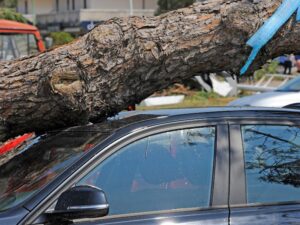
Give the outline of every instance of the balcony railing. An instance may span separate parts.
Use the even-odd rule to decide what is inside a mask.
[[[69,11],[67,12],[58,12],[45,14],[41,14],[36,16],[36,22],[39,27],[42,27],[54,25],[71,26],[69,27],[78,26],[80,23],[80,11]]]
[[[80,26],[81,21],[101,21],[109,19],[115,17],[124,17],[130,15],[130,10],[123,10],[113,9],[109,10],[95,9],[80,9],[82,10],[74,11],[58,12],[45,14],[41,14],[36,16],[36,22],[39,27],[46,27],[50,25],[57,26],[69,27],[73,27]],[[133,10],[132,13],[133,16],[153,16],[156,10]]]

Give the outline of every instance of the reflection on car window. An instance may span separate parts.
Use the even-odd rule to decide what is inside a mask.
[[[247,194],[248,203],[268,203],[275,202],[300,201],[300,130],[298,127],[286,126],[252,125],[242,126],[242,132],[246,166]]]
[[[79,186],[87,184],[96,186],[104,190],[107,196],[110,207],[110,215],[174,209],[182,208],[201,207],[209,207],[210,199],[214,152],[215,132],[215,127],[201,128],[174,131],[151,136],[135,142],[125,147],[107,159],[79,182]]]
[[[0,211],[8,209],[23,201],[54,179],[86,151],[101,140],[105,138],[109,134],[98,132],[87,132],[65,131],[57,134],[46,135],[37,143],[25,150],[20,149],[20,153],[15,156],[11,159],[0,166]]]

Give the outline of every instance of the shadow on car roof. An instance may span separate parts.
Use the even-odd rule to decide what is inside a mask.
[[[248,112],[261,111],[268,111],[273,112],[277,111],[279,112],[296,113],[300,113],[300,110],[282,108],[260,107],[235,106],[230,106],[232,107],[218,107],[198,108],[194,108],[172,109],[150,110],[123,111],[112,117],[108,118],[108,120],[116,120],[130,117],[138,115],[146,115],[167,116],[172,116],[188,114],[205,113],[227,112],[248,111]]]

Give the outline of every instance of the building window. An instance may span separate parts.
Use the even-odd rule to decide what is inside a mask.
[[[67,9],[69,12],[70,8],[70,0],[67,0]]]
[[[75,10],[75,0],[72,0],[72,10]]]
[[[56,10],[58,13],[59,9],[59,0],[56,0]]]
[[[83,8],[86,9],[87,7],[87,0],[83,0]]]
[[[25,14],[28,14],[28,2],[29,1],[25,0]]]

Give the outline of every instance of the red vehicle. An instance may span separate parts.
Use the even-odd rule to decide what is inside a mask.
[[[37,28],[31,25],[8,20],[0,20],[0,60],[9,60],[29,55],[45,51],[45,48],[40,34]]]
[[[17,137],[13,139],[11,139],[7,141],[2,145],[0,145],[0,156],[5,153],[15,149],[19,147],[28,141],[32,140],[35,136],[35,134],[33,133],[27,133],[25,134]]]

